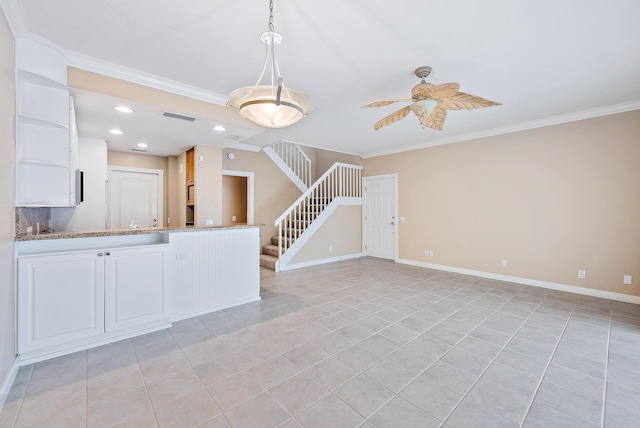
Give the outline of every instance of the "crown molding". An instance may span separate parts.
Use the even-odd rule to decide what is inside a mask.
[[[142,85],[156,89],[196,99],[218,105],[225,106],[227,102],[227,96],[213,92],[147,73],[118,65],[80,54],[70,51],[65,51],[65,56],[67,60],[67,65],[73,67]]]
[[[626,112],[640,109],[640,100],[630,102],[567,114],[503,127],[456,136],[388,150],[367,153],[360,156],[364,159],[394,154],[448,144],[517,132],[571,122]]]
[[[22,7],[21,3],[16,0],[0,0],[0,4],[10,28],[16,40],[24,37],[31,32],[30,28],[26,19],[26,16]]]

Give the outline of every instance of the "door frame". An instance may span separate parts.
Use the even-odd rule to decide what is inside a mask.
[[[254,224],[254,172],[239,171],[231,170],[222,170],[222,175],[241,177],[247,177],[247,224]]]
[[[368,223],[366,219],[366,214],[368,209],[367,184],[369,180],[384,179],[393,179],[394,195],[394,204],[393,202],[395,222],[394,223],[394,262],[398,262],[398,245],[399,241],[398,236],[398,225],[399,221],[398,212],[398,173],[392,173],[380,175],[363,177],[363,194],[362,225],[362,243],[363,253],[366,258],[367,254],[367,243],[366,243]]]
[[[157,216],[158,220],[156,229],[164,229],[164,171],[160,169],[153,169],[133,167],[110,165],[108,164],[105,201],[107,206],[107,218],[106,220],[107,230],[111,230],[111,172],[116,171],[135,173],[140,173],[156,175],[158,183],[157,188]]]

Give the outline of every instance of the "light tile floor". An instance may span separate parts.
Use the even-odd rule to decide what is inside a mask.
[[[358,259],[278,274],[262,269],[262,301],[175,323],[172,328],[21,368],[0,418],[1,427],[292,427],[463,427],[640,427],[640,306],[451,273],[446,273],[371,259]]]

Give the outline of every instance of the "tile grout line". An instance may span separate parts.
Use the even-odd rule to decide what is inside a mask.
[[[177,341],[173,333],[169,328],[167,329],[173,340],[178,347],[196,376],[200,384],[201,384],[208,395],[215,404],[220,412],[221,413],[203,422],[204,423],[213,419],[221,415],[230,427],[231,424],[218,402],[214,398],[209,390],[195,370],[195,368],[184,351],[182,347]],[[195,317],[202,326],[213,335],[213,336],[235,359],[235,354],[231,351],[223,341],[205,325],[200,321],[200,317]],[[230,410],[256,397],[262,393],[261,392],[237,404],[228,410]],[[253,377],[246,365],[240,361],[238,361],[244,368],[247,373]],[[218,382],[225,380],[237,374],[236,372],[222,379],[219,379]],[[152,406],[154,411],[154,417],[156,412],[152,402]],[[156,421],[159,427],[160,425],[156,415]],[[146,380],[145,385],[146,387]]]
[[[420,372],[417,375],[414,380],[422,375],[437,362],[439,361],[452,350],[458,344],[463,340],[468,337],[473,331],[479,327],[481,323],[485,321],[489,318],[497,313],[500,308],[501,308],[513,299],[514,296],[507,299],[499,306],[479,323],[476,324],[476,327],[467,333],[454,344],[452,345],[450,349]],[[490,291],[494,290],[496,286],[492,286],[492,288],[483,292],[472,300],[466,303],[461,307],[433,325],[416,337],[396,350],[396,351],[405,347],[414,341],[423,334],[430,330],[434,327],[437,326],[443,322],[448,319],[453,315],[459,312],[473,303],[482,297],[488,295]],[[426,307],[421,309],[428,309],[428,307],[436,303],[438,303],[444,300],[448,297],[474,285],[474,282],[459,289],[454,292],[451,292],[445,296],[440,297],[439,299],[431,303]],[[399,396],[401,392],[405,390],[412,382],[402,388],[398,393],[394,393],[393,397],[382,404],[376,411],[377,412],[379,410],[395,398]],[[440,425],[441,427],[444,423],[444,422],[450,415],[464,398],[477,381],[476,381],[462,397],[462,398],[456,405],[453,409],[444,419]],[[517,332],[512,335],[510,340],[505,344],[501,350],[497,355],[499,355],[502,351],[511,341]],[[518,330],[528,321],[535,311],[532,312],[524,321]],[[388,325],[385,329],[390,327],[393,325],[397,324],[402,320],[400,320]],[[376,364],[372,364],[372,365],[361,371],[360,373],[362,373]],[[379,333],[380,332],[374,332],[367,338]],[[480,374],[480,378],[483,373],[487,370],[489,366]],[[385,358],[392,354],[393,352],[386,355],[385,354]],[[536,310],[542,302],[542,301],[536,306]],[[490,361],[493,362],[497,357],[497,356]],[[369,422],[369,417],[364,420]],[[437,275],[432,278],[436,278],[441,275]],[[409,315],[401,319],[409,318]],[[434,287],[429,290],[435,289],[439,287]],[[445,278],[445,284],[448,282]],[[502,298],[502,296],[494,296],[497,297]],[[406,289],[412,285],[405,287]],[[409,403],[414,407],[413,403]],[[420,282],[419,280],[415,283]],[[390,294],[389,292],[385,294]],[[375,315],[374,313],[370,315]],[[374,383],[378,383],[374,381]],[[372,415],[376,413],[374,412]]]
[[[445,423],[468,395],[473,388],[491,366],[498,358],[506,348],[513,340],[518,332],[524,327],[527,321],[529,321],[538,308],[542,305],[547,296],[545,295],[543,299],[536,305],[536,309],[526,318],[520,326],[511,336],[507,343],[505,343],[497,354],[491,360],[489,364],[480,374],[471,386],[467,390],[460,399],[443,420],[439,427],[443,427]],[[477,404],[491,412],[504,418],[510,420],[504,416],[497,413],[492,410],[485,407],[480,404],[476,403]],[[495,314],[500,308],[513,299],[513,296],[493,312],[490,316]],[[476,328],[480,327],[480,323]],[[488,316],[483,322],[487,320]],[[532,397],[531,401],[533,401]]]
[[[35,368],[35,364],[31,369],[28,380],[25,383],[25,390],[20,401],[20,403],[17,410],[15,416],[14,414],[13,420],[11,426],[12,428],[16,426],[19,416],[22,411],[23,405],[25,401],[26,393],[31,382],[33,373],[33,369]]]
[[[610,350],[611,340],[611,336],[613,312],[613,305],[610,304],[609,319],[607,345],[605,361],[604,385],[603,387],[602,402],[601,427],[604,427],[605,422],[606,410],[606,404],[608,385],[609,356]]]
[[[156,409],[149,393],[148,387],[148,383],[140,364],[140,359],[137,351],[136,353],[136,348],[133,341],[129,338],[128,340],[130,344],[137,363],[138,369],[142,378],[144,385],[145,392],[151,408],[155,423],[159,427],[160,425],[158,421],[158,418],[156,414]],[[171,337],[175,343],[175,339],[167,327],[167,331]]]
[[[542,300],[537,304],[535,309],[524,320],[520,326],[511,336],[508,342],[502,346],[499,352],[491,359],[489,364],[480,374],[474,382],[461,397],[452,409],[441,422],[439,427],[444,427],[445,422],[449,418],[464,399],[477,383],[483,375],[515,337],[515,336],[531,318],[536,311],[548,296],[546,293]],[[476,325],[476,327],[467,333],[460,339],[446,352],[439,358],[419,373],[416,378],[422,375],[430,368],[450,352],[461,342],[466,338],[470,336],[471,333],[481,326],[481,324],[497,313],[504,306],[508,303],[511,302],[518,293],[517,293],[506,300],[491,313]],[[484,296],[489,295],[490,291],[495,290],[495,286],[492,286],[492,288],[486,291],[465,305],[434,325],[435,326],[439,324],[458,312],[470,305],[477,300]],[[509,420],[509,419],[481,405],[480,406],[497,415]],[[474,284],[470,284],[459,290],[460,291],[473,285]],[[398,395],[407,388],[410,384],[402,389],[397,395]],[[444,300],[447,296],[446,296],[434,303]],[[486,327],[493,331],[500,333],[499,331]],[[495,296],[499,298],[503,296]],[[427,330],[428,332],[433,326]],[[474,355],[472,352],[468,352]]]
[[[545,376],[556,352],[561,340],[565,333],[577,305],[577,303],[575,303],[568,318],[558,339],[552,353],[538,382],[538,383],[528,407],[524,414],[519,426],[522,427],[529,413],[541,386],[544,381]],[[554,409],[564,414],[567,414],[563,411],[558,409]],[[586,423],[587,422],[581,419],[580,420]]]
[[[397,393],[390,391],[392,393],[392,397],[384,402],[377,408],[372,412],[370,416],[365,416],[360,413],[350,405],[347,403],[340,397],[334,394],[334,391],[329,390],[328,394],[324,395],[317,400],[307,406],[298,413],[299,414],[328,395],[332,395],[333,396],[357,414],[363,417],[363,422],[358,426],[362,425],[366,423],[374,424],[368,419],[372,416],[383,407],[391,401],[397,397],[398,397],[400,392],[406,388],[406,385],[401,391]],[[364,372],[375,365],[379,363],[379,361],[375,363],[358,372],[358,373],[348,380],[342,383],[342,384],[335,388],[337,390],[341,386],[347,383],[355,378],[360,375],[363,375],[372,381],[372,382],[386,390],[389,390],[385,386],[381,385],[374,380],[367,377]],[[401,346],[392,352],[383,356],[386,358],[393,353],[402,348],[403,348],[418,338],[418,337],[448,318],[447,317],[430,327],[426,330],[418,335],[418,336],[407,343]],[[403,319],[407,318],[412,315],[408,315],[397,321],[393,322],[382,330],[376,332],[372,332],[372,334],[357,342],[352,344],[351,346],[356,346],[359,342],[380,333],[379,332],[399,323]],[[456,313],[464,308],[480,297],[487,293],[486,292],[478,296],[453,313]],[[435,303],[437,303],[445,299],[450,295],[455,293],[451,292],[447,296],[443,296],[439,299],[434,302],[429,304],[429,306]],[[413,283],[402,288],[408,288],[422,281],[417,281]],[[391,294],[393,292],[389,292],[377,297],[371,300],[374,300],[387,294]],[[366,318],[370,316],[375,316],[375,312],[374,314],[369,314],[361,319]],[[348,323],[347,325],[360,321],[361,320],[357,320]],[[292,418],[299,422],[295,415],[293,415]],[[326,334],[334,333],[337,329],[331,330],[331,332]],[[416,378],[420,376],[424,371],[417,374]],[[456,292],[468,287],[466,286],[456,291]],[[318,364],[326,360],[326,359],[316,363]],[[344,287],[343,289],[350,288],[348,287]],[[414,313],[419,311],[418,308]],[[329,358],[334,357],[332,354]],[[438,288],[439,287],[434,287],[431,289]],[[366,347],[362,349],[368,350]],[[411,402],[410,404],[415,407]],[[341,300],[339,298],[335,300]],[[426,368],[428,369],[431,365]],[[434,278],[438,276],[437,274]],[[421,309],[426,309],[425,307]],[[284,359],[285,358],[283,354]]]

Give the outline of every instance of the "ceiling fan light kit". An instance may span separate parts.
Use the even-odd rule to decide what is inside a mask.
[[[502,104],[470,94],[459,92],[460,84],[455,82],[436,85],[425,82],[425,78],[431,73],[431,67],[423,66],[416,69],[414,74],[421,79],[420,84],[412,87],[412,99],[401,99],[374,101],[361,107],[381,107],[397,102],[410,102],[413,103],[396,111],[375,123],[373,127],[376,131],[405,117],[411,112],[415,114],[422,125],[435,130],[442,130],[447,114],[447,110],[467,110],[493,106]]]
[[[270,128],[281,128],[293,125],[313,110],[314,106],[311,98],[300,92],[285,87],[279,69],[276,56],[276,45],[282,41],[281,35],[274,31],[273,18],[273,0],[269,1],[269,7],[270,13],[268,25],[268,31],[263,33],[261,37],[266,47],[265,60],[261,74],[256,85],[238,88],[231,93],[228,98],[227,106],[239,112],[242,116],[259,125]],[[267,69],[271,70],[268,76],[264,76]]]

